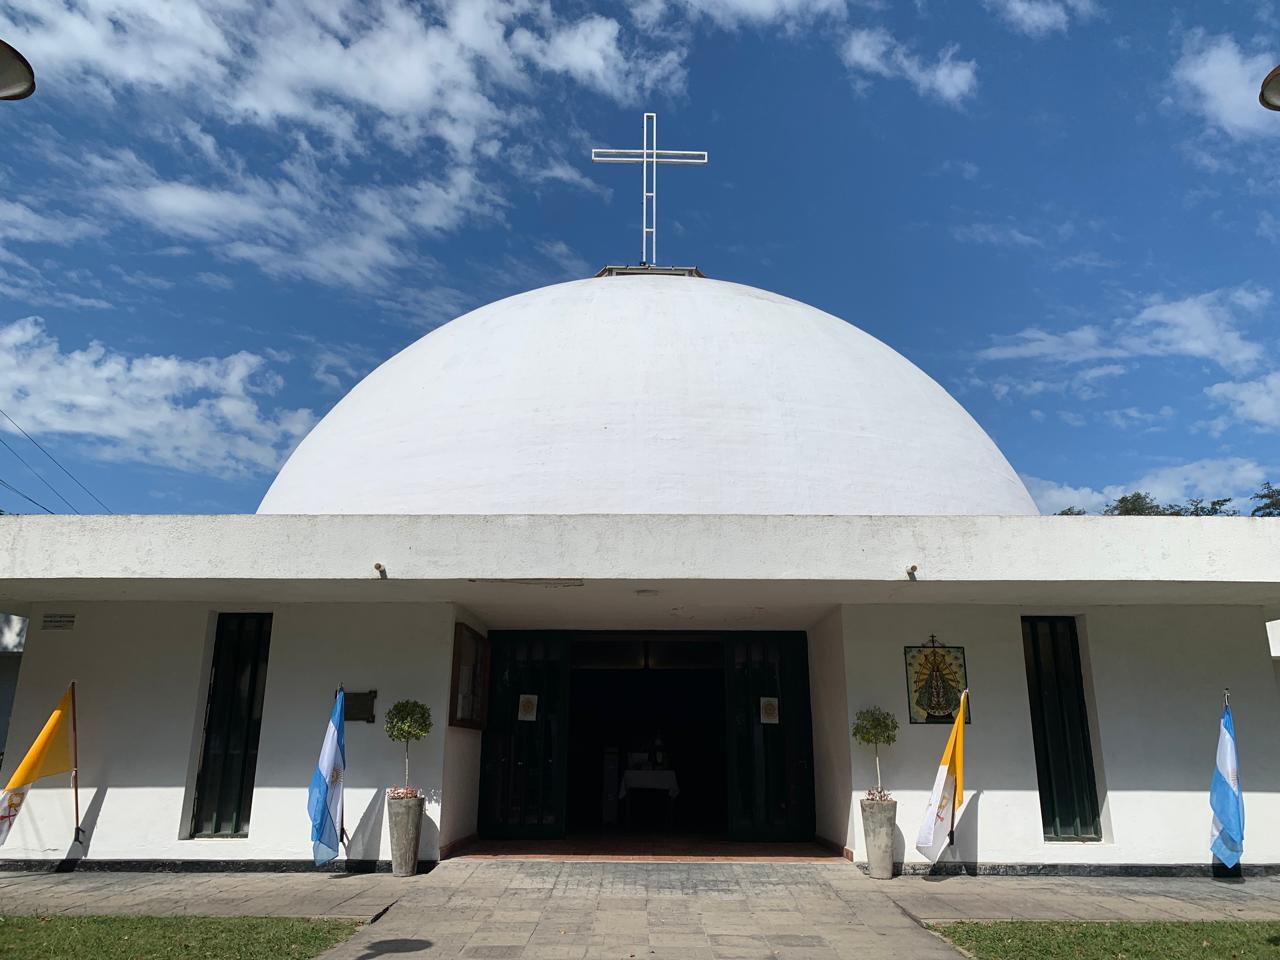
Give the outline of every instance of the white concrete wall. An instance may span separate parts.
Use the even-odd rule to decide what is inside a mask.
[[[850,730],[846,684],[843,608],[837,608],[807,631],[812,719],[815,781],[815,820],[817,836],[840,848],[853,845],[847,843],[849,809],[852,786],[849,748]]]
[[[1280,863],[1280,756],[1273,737],[1280,722],[1280,708],[1261,611],[1242,607],[1108,607],[1072,609],[965,606],[849,606],[842,609],[849,712],[874,704],[896,713],[901,725],[898,743],[881,753],[885,784],[898,799],[898,857],[920,864],[914,841],[948,733],[947,726],[908,724],[903,646],[922,642],[933,632],[945,643],[965,646],[973,718],[966,735],[966,806],[957,825],[956,847],[943,858],[992,863],[1077,863],[1128,864],[1209,863],[1208,787],[1213,767],[1222,688],[1231,687],[1246,805],[1245,863]],[[1043,840],[1019,618],[1023,615],[1078,615],[1092,675],[1093,749],[1106,792],[1103,843],[1062,843]],[[871,752],[851,745],[853,776],[848,845],[865,859],[857,798],[875,779]]]
[[[449,604],[255,604],[239,608],[274,612],[254,798],[247,839],[185,839],[190,819],[190,788],[198,765],[214,614],[207,604],[59,604],[58,611],[78,614],[74,632],[44,632],[34,625],[26,649],[10,732],[11,756],[26,750],[71,678],[78,680],[81,799],[90,857],[108,859],[309,859],[311,851],[306,792],[337,684],[351,690],[377,689],[376,724],[347,723],[346,823],[355,859],[390,858],[382,789],[403,779],[403,747],[386,739],[382,716],[394,701],[413,697],[430,705],[437,723],[430,737],[411,747],[411,779],[428,793],[421,857],[437,857],[454,612]],[[33,790],[0,858],[57,858],[80,853],[70,845],[73,821],[70,789],[62,778],[50,778]]]
[[[481,760],[482,731],[473,729],[446,725],[442,782],[443,805],[440,827],[440,844],[442,848],[451,843],[474,836],[477,830]],[[456,608],[456,621],[466,624],[482,634],[487,635],[487,629],[483,622],[463,608]],[[442,718],[447,725],[447,709]]]

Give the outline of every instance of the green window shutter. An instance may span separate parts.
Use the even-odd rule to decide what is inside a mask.
[[[268,613],[223,613],[218,616],[201,754],[193,806],[191,835],[195,837],[246,837],[252,801],[263,706],[272,615]]]
[[[1075,619],[1070,617],[1023,617],[1022,623],[1033,740],[1045,840],[1100,841],[1101,837],[1099,806]]]

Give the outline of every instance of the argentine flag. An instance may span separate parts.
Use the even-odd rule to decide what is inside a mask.
[[[1231,710],[1228,702],[1224,702],[1221,718],[1215,770],[1210,789],[1210,805],[1213,815],[1210,850],[1227,868],[1235,867],[1241,858],[1244,835],[1244,807],[1239,780],[1235,733]]]
[[[312,826],[313,855],[316,866],[332,862],[338,856],[343,820],[343,779],[345,768],[344,714],[345,694],[341,686],[337,693],[318,762],[309,786],[308,805]]]

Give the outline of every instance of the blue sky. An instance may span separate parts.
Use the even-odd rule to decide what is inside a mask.
[[[642,0],[626,5],[477,0],[454,4],[330,1],[0,0],[0,35],[25,52],[39,74],[35,97],[0,107],[0,406],[116,512],[251,512],[291,447],[365,372],[436,325],[492,299],[638,258],[638,169],[590,165],[590,146],[638,147],[643,109],[658,111],[661,147],[709,150],[709,167],[662,171],[659,258],[802,299],[859,325],[907,355],[952,392],[994,437],[1046,511],[1073,504],[1097,510],[1118,493],[1141,487],[1168,501],[1191,496],[1246,496],[1267,479],[1280,482],[1280,374],[1276,261],[1280,250],[1280,116],[1257,107],[1257,84],[1280,57],[1280,4],[1220,1],[1174,6],[1067,0],[971,0],[859,3],[825,0]],[[6,421],[1,421],[0,478],[55,510],[99,508]],[[0,509],[29,512],[37,508],[0,487]]]

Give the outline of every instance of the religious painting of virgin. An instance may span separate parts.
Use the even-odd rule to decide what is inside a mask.
[[[954,723],[962,692],[968,687],[964,648],[947,646],[938,642],[932,634],[927,645],[904,647],[909,703],[909,718],[911,723]],[[971,710],[967,710],[965,721],[971,723]]]

